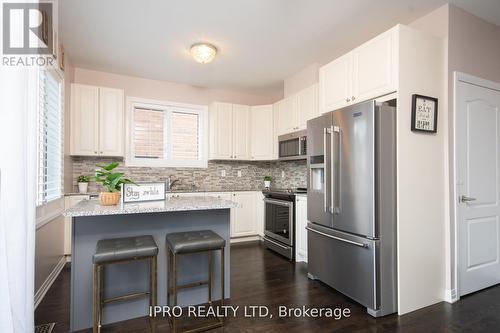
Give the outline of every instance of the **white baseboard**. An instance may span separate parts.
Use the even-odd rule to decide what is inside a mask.
[[[456,289],[445,289],[444,292],[444,301],[448,302],[449,303],[453,303],[459,300]]]
[[[52,285],[64,267],[67,261],[67,260],[66,256],[63,256],[59,261],[43,283],[37,291],[36,291],[34,299],[35,303],[34,306],[36,310],[37,307],[41,302]]]
[[[234,238],[231,238],[230,241],[231,244],[243,242],[255,241],[259,240],[259,242],[262,238],[258,235],[254,235],[256,236],[250,236]]]

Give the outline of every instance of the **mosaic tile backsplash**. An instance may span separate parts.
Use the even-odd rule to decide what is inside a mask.
[[[257,162],[249,161],[208,161],[208,168],[184,168],[144,167],[124,167],[123,159],[92,157],[73,157],[73,188],[77,190],[76,178],[80,175],[94,175],[97,163],[105,163],[118,162],[122,164],[116,169],[135,181],[165,181],[169,176],[180,181],[174,186],[174,190],[193,191],[224,191],[259,190],[263,189],[263,177],[269,175],[273,176],[272,187],[279,188],[307,187],[306,172],[306,160],[294,161],[261,161]],[[89,184],[89,192],[98,192],[101,188],[92,180]],[[226,171],[226,177],[221,176],[222,170]],[[238,171],[241,171],[241,177],[238,177]],[[284,171],[284,177],[281,176]]]

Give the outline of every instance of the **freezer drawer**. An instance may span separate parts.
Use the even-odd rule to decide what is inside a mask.
[[[379,305],[377,294],[377,267],[376,262],[379,249],[379,240],[371,240],[337,231],[314,224],[309,223],[307,228],[308,230],[308,270],[311,275],[340,292],[346,295],[370,309],[376,310]]]

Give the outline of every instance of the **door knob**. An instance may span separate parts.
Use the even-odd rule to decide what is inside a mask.
[[[460,198],[460,201],[464,203],[475,201],[476,201],[476,198],[470,197],[468,197],[464,195],[463,194]]]

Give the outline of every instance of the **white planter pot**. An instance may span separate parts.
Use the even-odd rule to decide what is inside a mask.
[[[268,181],[264,181],[264,184],[265,188],[270,188],[270,183],[272,182]]]
[[[88,189],[88,183],[86,182],[79,182],[78,185],[79,193],[87,193]]]

